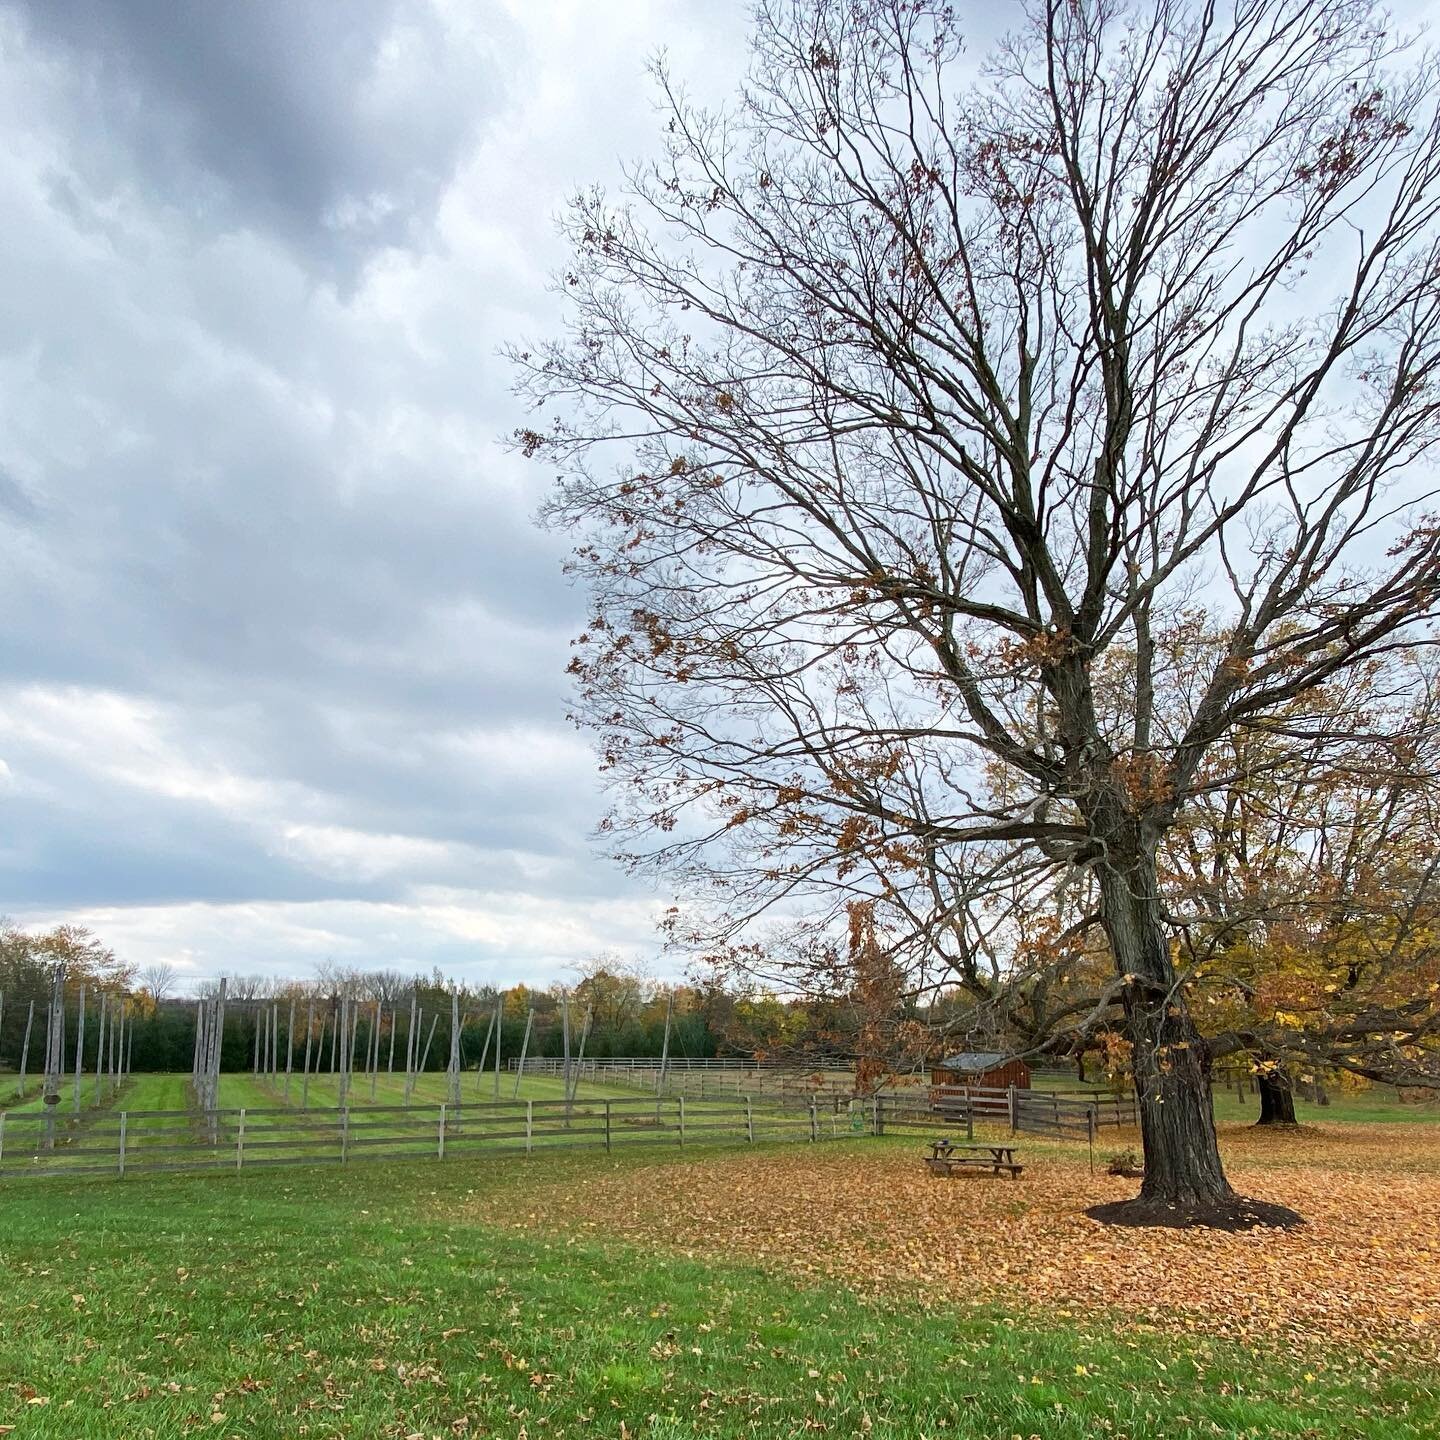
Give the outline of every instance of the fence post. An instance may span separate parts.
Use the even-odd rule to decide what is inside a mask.
[[[812,1143],[818,1141],[818,1118],[815,1098],[812,1097],[810,1104],[810,1138]]]
[[[531,1155],[533,1150],[533,1099],[526,1099],[526,1117],[525,1144],[527,1157]],[[608,1117],[608,1100],[607,1103],[607,1119]]]
[[[683,1147],[685,1143],[685,1098],[683,1090],[678,1098],[679,1144]]]
[[[0,1163],[3,1163],[4,1137],[5,1111],[0,1111]]]
[[[607,1154],[611,1153],[612,1140],[611,1131],[611,1099],[605,1098],[604,1105],[605,1145]]]
[[[1010,1129],[1012,1136],[1017,1132],[1017,1103],[1016,1088],[1012,1083],[1008,1088],[1008,1104]]]
[[[125,1171],[127,1128],[128,1112],[122,1111],[119,1118],[118,1157],[118,1177],[123,1178]]]
[[[243,1106],[239,1111],[237,1127],[236,1158],[236,1166],[237,1172],[243,1168],[244,1143],[246,1122],[246,1110]]]
[[[343,1165],[348,1159],[348,1137],[350,1113],[348,1105],[341,1110],[341,1159]]]
[[[755,1139],[753,1117],[753,1099],[747,1095],[745,1105],[747,1139],[749,1143],[753,1144]]]
[[[446,1104],[441,1104],[439,1111],[437,1159],[444,1159],[446,1119]]]
[[[878,1092],[873,1092],[872,1097],[872,1134],[878,1137],[883,1133],[883,1125],[880,1107],[880,1100]]]
[[[1087,1107],[1087,1124],[1089,1147],[1089,1162],[1091,1174],[1094,1169],[1094,1145],[1097,1126],[1097,1118],[1095,1106],[1093,1104]]]

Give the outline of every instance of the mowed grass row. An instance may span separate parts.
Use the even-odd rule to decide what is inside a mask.
[[[222,1105],[273,1105],[286,1103],[287,1084],[283,1073],[273,1079],[242,1073],[221,1075],[220,1096]],[[350,1083],[349,1102],[355,1109],[366,1105],[395,1106],[405,1103],[405,1076],[381,1071],[372,1081],[370,1076],[356,1073]],[[559,1077],[525,1075],[520,1080],[517,1097],[516,1074],[501,1070],[499,1100],[555,1100],[564,1098],[564,1085]],[[448,1101],[447,1079],[443,1072],[426,1072],[416,1078],[411,1098],[413,1104],[435,1106]],[[336,1109],[340,1099],[339,1079],[327,1071],[309,1076],[308,1103],[314,1109]],[[492,1103],[497,1097],[493,1071],[478,1077],[472,1071],[462,1074],[461,1105]],[[644,1094],[626,1086],[598,1084],[586,1081],[577,1085],[576,1098],[634,1099]],[[307,1091],[302,1074],[292,1073],[288,1087],[289,1103],[297,1107]]]
[[[100,1437],[321,1437],[594,1436],[960,1436],[983,1440],[1218,1436],[1431,1437],[1440,1427],[1432,1374],[1377,1373],[1357,1354],[1285,1358],[1198,1336],[1183,1340],[1117,1333],[1103,1315],[1061,1314],[1046,1320],[954,1304],[926,1314],[905,1300],[863,1300],[836,1283],[802,1288],[736,1261],[702,1263],[677,1253],[465,1221],[478,1193],[505,1204],[520,1173],[528,1178],[515,1206],[543,1206],[533,1166],[456,1163],[424,1168],[373,1165],[345,1173],[309,1170],[230,1178],[157,1175],[114,1186],[28,1186],[7,1195],[0,1249],[8,1293],[0,1338],[0,1421],[26,1440],[96,1440]],[[643,1169],[633,1157],[553,1156],[544,1183],[570,1189],[600,1165],[643,1186],[656,1160],[650,1151]],[[851,1146],[856,1165],[874,1150]]]

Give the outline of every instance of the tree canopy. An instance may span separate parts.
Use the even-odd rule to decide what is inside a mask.
[[[1161,0],[1036,0],[978,67],[966,57],[955,11],[928,0],[761,0],[747,85],[725,110],[697,107],[661,61],[655,71],[667,116],[660,157],[633,170],[624,197],[583,192],[567,216],[569,334],[516,352],[522,390],[542,412],[517,442],[560,474],[548,521],[577,532],[574,567],[594,602],[574,663],[580,720],[594,730],[617,800],[606,825],[620,854],[673,875],[702,916],[687,935],[742,966],[758,959],[757,918],[805,913],[838,923],[857,900],[887,911],[886,935],[917,978],[956,961],[935,948],[945,927],[961,954],[989,946],[1007,977],[1034,948],[1095,929],[1109,955],[1108,996],[1132,1051],[1147,1157],[1143,1199],[1157,1217],[1238,1212],[1219,1161],[1205,1080],[1208,1055],[1162,886],[1162,859],[1195,806],[1243,778],[1234,761],[1250,731],[1322,774],[1354,726],[1316,723],[1291,736],[1281,719],[1297,701],[1429,642],[1440,580],[1440,533],[1428,515],[1440,418],[1440,147],[1434,63],[1353,0],[1253,0],[1229,8]]]

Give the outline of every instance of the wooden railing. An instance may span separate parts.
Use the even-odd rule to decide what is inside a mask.
[[[520,1100],[450,1106],[377,1106],[301,1111],[292,1107],[157,1111],[98,1111],[58,1126],[49,1137],[43,1114],[0,1114],[0,1183],[22,1176],[128,1175],[135,1172],[234,1169],[317,1163],[346,1164],[365,1159],[399,1160],[516,1154],[533,1155],[568,1148],[614,1149],[647,1144],[757,1143],[787,1140],[816,1141],[872,1132],[871,1113],[864,1105],[796,1107],[757,1099],[693,1101],[682,1095],[632,1099]]]

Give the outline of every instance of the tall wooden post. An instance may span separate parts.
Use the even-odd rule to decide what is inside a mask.
[[[587,1006],[585,1017],[580,1038],[579,1051],[570,1088],[569,1097],[573,1102],[582,1074],[586,1047],[593,1019],[593,1009]]]
[[[529,1041],[535,1012],[532,1006],[528,1012],[514,1090],[514,1098],[518,1098],[525,1069]]]
[[[500,1098],[501,1055],[503,1033],[503,994],[497,994],[497,1000],[495,1022],[495,1055],[494,1078],[494,1098],[497,1102]]]
[[[311,1068],[311,1056],[314,1010],[314,1001],[311,997],[307,1002],[305,1041],[302,1086],[302,1109],[308,1110],[308,1096]]]
[[[458,1110],[461,1102],[460,1087],[460,1021],[458,988],[452,988],[452,1005],[450,1047],[450,1054],[447,1075],[447,1101],[450,1107]]]
[[[17,1095],[23,1100],[28,1064],[28,1055],[34,1015],[34,1001],[32,997],[29,1004],[22,1045],[17,1091]]]
[[[482,1054],[477,1067],[477,1073],[476,1096],[480,1096],[484,1073],[494,1029],[494,1014],[488,1016],[486,1037],[482,1049]]]
[[[296,1001],[292,992],[290,1000],[287,1024],[287,1047],[284,1097],[286,1105],[290,1103],[293,1066],[294,1041],[293,1034],[295,1018]]]
[[[404,1102],[407,1108],[410,1104],[414,1085],[414,1071],[418,1050],[416,1029],[418,1008],[418,985],[412,988],[409,1022],[407,1033],[406,1066],[406,1074],[404,1090]]]
[[[657,1094],[663,1090],[667,1076],[669,1047],[672,1021],[674,992],[672,988],[667,994],[667,1005],[660,1067],[657,1079]]]
[[[97,1033],[97,1047],[95,1071],[96,1084],[95,1091],[96,1105],[100,1103],[103,1093],[106,1035],[109,1007],[109,998],[107,993],[102,990],[99,1011],[99,1017]]]
[[[370,1098],[373,1104],[376,1098],[378,1076],[381,1026],[383,1014],[383,1006],[381,1001],[376,999],[373,1026],[374,1031],[370,1048],[371,1054],[370,1073],[371,1071]]]
[[[388,1053],[388,1062],[387,1073],[393,1077],[396,1033],[398,1021],[397,1007],[392,1004],[391,1009],[391,1018]]]
[[[570,1070],[571,1066],[570,1031],[568,1001],[568,991],[562,993],[561,1001],[562,1019],[562,1092],[568,1103],[570,1092]]]
[[[81,1112],[84,1063],[84,1044],[86,987],[83,981],[79,988],[77,1015],[77,1033],[75,1055],[73,1097],[73,1113],[78,1116]]]
[[[348,1107],[349,1093],[349,1079],[347,1071],[346,1056],[350,1048],[349,1003],[348,995],[340,998],[337,1034],[340,1038],[339,1051],[338,1089],[339,1103],[342,1109]]]
[[[56,965],[53,972],[48,1010],[43,1098],[45,1121],[45,1147],[53,1150],[55,1133],[55,1114],[61,1099],[61,1087],[63,1079],[64,1037],[64,966]]]

